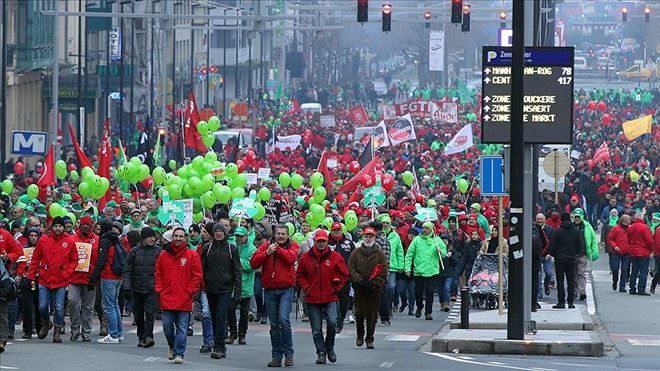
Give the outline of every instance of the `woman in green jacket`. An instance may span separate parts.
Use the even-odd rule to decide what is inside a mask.
[[[446,247],[441,238],[435,235],[434,230],[434,224],[428,221],[423,224],[422,234],[414,238],[409,247],[405,257],[404,264],[405,274],[409,277],[414,276],[415,284],[416,310],[415,317],[420,318],[425,301],[426,302],[425,315],[425,320],[432,320],[432,309],[434,294],[434,290],[437,285],[437,280],[440,269],[440,259],[447,255]],[[413,265],[415,270],[410,272]]]

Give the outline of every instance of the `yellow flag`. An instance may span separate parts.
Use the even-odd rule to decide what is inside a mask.
[[[628,121],[623,123],[623,130],[624,134],[628,141],[632,141],[640,136],[644,134],[651,134],[652,130],[652,115],[648,115],[643,117],[633,120]]]

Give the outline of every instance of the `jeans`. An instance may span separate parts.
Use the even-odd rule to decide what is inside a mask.
[[[293,356],[294,353],[290,317],[294,294],[294,287],[279,289],[264,289],[265,298],[270,324],[270,335],[273,359],[280,359],[284,356],[288,358]]]
[[[609,262],[610,268],[612,275],[613,282],[618,283],[621,290],[625,290],[627,283],[629,279],[630,269],[630,258],[629,254],[621,255],[609,253]]]
[[[102,301],[102,305],[105,317],[107,317],[108,325],[108,332],[111,337],[116,338],[123,336],[122,319],[119,304],[119,296],[121,289],[122,280],[115,280],[101,279]]]
[[[231,293],[229,292],[218,294],[207,292],[207,295],[210,311],[214,337],[214,350],[226,352],[225,341],[227,330],[227,312],[229,307],[229,303],[231,299]]]
[[[436,284],[437,279],[437,275],[429,277],[414,276],[415,284],[415,297],[418,311],[425,307],[425,314],[431,314],[433,305],[434,291]]]
[[[313,339],[317,354],[324,353],[334,353],[335,338],[337,323],[337,302],[329,302],[331,303],[319,304],[314,304],[308,303],[308,312]],[[326,334],[324,339],[322,328],[322,322],[324,317],[326,321]]]
[[[254,296],[256,303],[257,311],[257,315],[263,318],[268,317],[268,310],[267,306],[265,302],[264,293],[262,282],[262,276],[260,272],[255,273]]]
[[[4,344],[7,342],[9,333],[8,320],[8,302],[0,299],[0,342]]]
[[[649,268],[649,257],[631,257],[631,265],[630,288],[630,292],[636,292],[641,293],[646,291],[646,287]]]
[[[163,331],[169,347],[173,352],[174,355],[184,357],[187,338],[186,333],[188,325],[188,320],[189,312],[185,311],[169,310],[162,310],[162,319]]]
[[[210,310],[207,296],[205,291],[200,291],[200,300],[202,316],[202,328],[203,344],[209,346],[213,346],[213,326],[211,318]]]
[[[407,305],[410,312],[414,311],[415,303],[415,296],[414,292],[415,288],[414,281],[412,278],[408,277],[404,274],[399,274],[398,284],[397,285],[399,294],[401,301],[401,305]]]
[[[18,317],[19,307],[17,298],[8,302],[8,328],[9,334],[13,337],[14,334],[16,321]]]
[[[575,272],[576,262],[576,258],[569,258],[565,259],[555,259],[555,267],[558,296],[558,304],[564,304],[566,299],[570,305],[574,302],[575,290],[575,280],[576,276]],[[567,282],[567,291],[565,291],[564,284],[565,278]]]
[[[39,298],[38,291],[31,289],[31,284],[29,279],[23,278],[19,284],[21,294],[19,299],[20,301],[20,307],[23,324],[23,333],[32,335],[38,332],[41,326],[41,318],[39,312]]]
[[[154,321],[157,308],[157,304],[158,298],[156,292],[148,293],[143,293],[133,292],[132,296],[133,300],[132,300],[134,307],[134,316],[137,328],[137,336],[139,340],[153,339]]]
[[[387,280],[386,290],[388,291],[388,295],[389,301],[392,307],[398,306],[399,304],[399,296],[398,298],[396,287],[397,289],[397,273],[395,272],[389,272],[388,281]]]
[[[543,286],[544,288],[548,288],[550,287],[550,283],[554,281],[553,267],[553,263],[552,260],[547,260],[543,257],[541,257],[542,265],[542,271],[544,275]]]
[[[441,303],[449,303],[451,295],[451,286],[453,282],[454,278],[453,276],[448,276],[446,277],[439,277],[438,280],[439,298]]]
[[[39,309],[42,321],[48,322],[50,319],[50,305],[52,300],[54,309],[53,321],[55,325],[64,326],[64,306],[66,290],[66,287],[62,287],[54,289],[50,289],[42,285],[39,285]]]
[[[71,323],[70,327],[72,336],[79,333],[90,335],[92,328],[92,324],[95,296],[95,289],[90,290],[86,285],[74,284],[70,284],[68,288],[68,310]]]
[[[588,210],[587,212],[589,219],[590,222],[594,228],[595,229],[599,228],[598,227],[598,222],[600,214],[598,212],[599,206],[599,202],[594,202],[596,203],[589,204]]]
[[[228,312],[228,318],[230,334],[234,336],[239,335],[245,336],[247,332],[248,328],[248,315],[249,309],[250,297],[246,298],[241,298],[238,302],[233,299],[230,300]],[[240,304],[240,316],[239,318],[238,329],[237,326],[236,309]]]

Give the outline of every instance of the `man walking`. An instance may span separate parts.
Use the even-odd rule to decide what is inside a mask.
[[[295,262],[297,261],[299,245],[289,239],[287,224],[278,224],[275,229],[273,239],[264,242],[253,255],[250,264],[253,269],[262,268],[262,277],[266,304],[269,318],[272,360],[268,363],[268,367],[281,367],[283,356],[285,359],[285,367],[294,367],[293,355],[294,353],[290,318],[296,282]]]
[[[186,347],[187,338],[186,333],[189,313],[192,309],[193,294],[198,291],[202,282],[202,271],[200,257],[196,252],[188,248],[184,228],[176,227],[173,232],[172,241],[157,258],[155,272],[155,290],[159,296],[160,306],[162,313],[163,330],[169,347],[168,360],[174,360],[174,364],[182,364]]]
[[[561,222],[560,227],[553,232],[550,242],[546,259],[555,258],[555,274],[557,282],[558,298],[558,303],[552,308],[557,309],[565,309],[565,304],[567,300],[569,309],[574,308],[575,284],[575,272],[576,258],[578,251],[585,248],[581,246],[584,243],[579,232],[571,221],[569,213],[565,212],[561,214]],[[567,280],[567,292],[565,291],[564,280]]]
[[[97,259],[99,238],[92,230],[92,219],[88,214],[80,218],[79,227],[75,233],[71,238],[78,252],[78,263],[73,274],[69,279],[68,294],[68,310],[71,321],[70,330],[70,340],[73,342],[77,341],[82,334],[82,342],[89,342],[91,338],[92,323],[96,293],[95,286],[88,286],[89,279]]]
[[[248,328],[248,317],[251,297],[254,295],[254,283],[255,271],[250,265],[250,260],[256,250],[253,244],[248,241],[249,230],[245,227],[239,225],[234,232],[236,239],[237,248],[240,256],[241,272],[241,289],[240,296],[235,296],[231,299],[228,314],[228,318],[230,335],[226,342],[228,344],[233,344],[238,334],[238,345],[246,345],[246,335]],[[238,328],[237,327],[236,308],[240,305],[240,314]]]
[[[584,250],[581,250],[578,255],[576,261],[576,276],[577,290],[576,295],[579,295],[579,300],[586,300],[586,273],[588,261],[594,261],[599,258],[598,241],[593,227],[584,219],[585,214],[582,208],[576,208],[573,212],[573,221],[577,230],[581,232],[582,237],[584,240]]]
[[[610,229],[607,235],[607,244],[610,250],[609,257],[609,263],[612,276],[612,290],[616,290],[618,286],[620,292],[626,292],[626,285],[629,279],[630,261],[630,251],[628,239],[628,227],[631,223],[630,215],[624,214],[618,219],[618,223]]]
[[[628,228],[628,238],[631,260],[631,266],[630,287],[629,292],[632,296],[635,294],[645,296],[650,295],[646,290],[649,266],[650,255],[653,251],[653,237],[650,229],[644,221],[644,214],[641,212],[637,212],[634,217],[632,222]]]
[[[330,249],[339,253],[343,259],[346,266],[348,263],[349,258],[355,247],[354,242],[348,238],[346,236],[343,232],[342,225],[338,222],[334,222],[331,227],[331,231],[328,242],[328,245]],[[341,333],[343,327],[343,323],[349,308],[351,299],[350,294],[351,285],[347,282],[340,289],[338,293],[339,307],[337,325],[337,333]],[[350,314],[349,319],[353,317]]]
[[[302,255],[297,272],[297,277],[301,290],[303,290],[309,316],[313,339],[317,355],[316,364],[326,364],[326,359],[332,363],[336,363],[337,357],[334,348],[336,329],[338,320],[337,313],[337,294],[345,284],[348,278],[348,271],[343,259],[339,253],[328,248],[328,233],[324,230],[317,230],[314,240],[314,247]],[[325,316],[326,323],[326,335],[324,340],[322,328],[322,321]]]

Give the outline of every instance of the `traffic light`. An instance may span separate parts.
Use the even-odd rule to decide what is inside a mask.
[[[623,7],[621,11],[622,17],[622,22],[627,22],[628,11],[627,7]]]
[[[462,21],[462,0],[452,0],[451,17],[451,23],[461,23]]]
[[[461,30],[464,32],[469,32],[470,30],[470,10],[471,6],[467,4],[466,4],[464,5],[463,5]]]
[[[650,21],[651,8],[647,6],[646,6],[644,10],[645,16],[645,22],[647,23],[651,22]]]
[[[424,17],[427,22],[425,24],[425,28],[430,28],[430,22],[429,22],[431,19],[431,12],[428,10],[427,9],[424,13]]]
[[[499,14],[500,23],[500,27],[502,28],[506,28],[506,24],[507,14],[505,11],[501,11]]]
[[[382,30],[383,32],[387,32],[391,31],[391,16],[392,8],[390,4],[384,4],[382,10]]]
[[[368,21],[368,0],[358,0],[357,3],[357,21],[361,23],[369,22]]]

